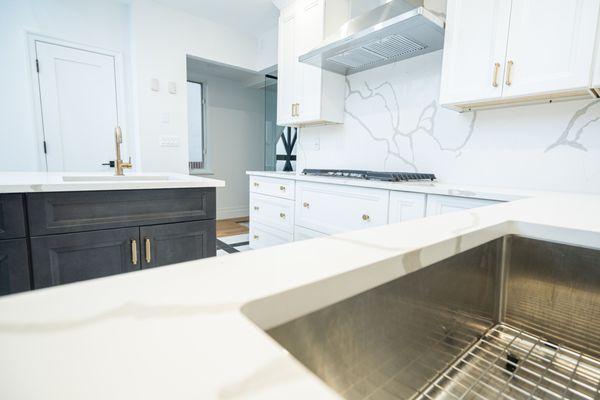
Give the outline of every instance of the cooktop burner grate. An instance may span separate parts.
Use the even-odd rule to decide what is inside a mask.
[[[341,177],[392,182],[403,182],[419,180],[427,180],[432,181],[436,179],[434,174],[408,172],[385,172],[361,170],[326,169],[304,169],[302,174],[316,176],[322,176]]]

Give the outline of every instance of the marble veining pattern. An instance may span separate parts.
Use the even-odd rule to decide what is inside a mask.
[[[471,185],[488,185],[540,190],[600,193],[600,100],[589,99],[522,106],[514,106],[473,112],[459,113],[441,107],[438,101],[441,76],[442,51],[369,70],[346,77],[345,124],[303,128],[299,140],[298,170],[305,168],[341,168],[433,172],[441,181]]]

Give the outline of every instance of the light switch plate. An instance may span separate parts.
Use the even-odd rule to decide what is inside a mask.
[[[155,78],[151,80],[151,90],[157,92],[160,90],[160,85],[158,79]]]
[[[174,94],[178,93],[177,92],[177,86],[175,82],[169,82],[168,85],[168,89],[169,93]]]
[[[178,136],[170,135],[162,135],[160,138],[160,146],[163,147],[179,147],[179,138]]]

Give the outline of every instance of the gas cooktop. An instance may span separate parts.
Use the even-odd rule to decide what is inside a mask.
[[[361,179],[394,182],[403,182],[421,180],[428,180],[432,181],[436,179],[434,174],[408,172],[384,172],[360,170],[316,169],[304,169],[302,174],[316,176],[321,176],[340,177]]]

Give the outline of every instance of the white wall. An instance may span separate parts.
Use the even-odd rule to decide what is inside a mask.
[[[148,0],[134,0],[131,5],[131,37],[134,57],[136,118],[140,142],[141,164],[144,171],[162,171],[187,172],[187,123],[186,100],[186,55],[256,71],[259,65],[259,41],[255,38],[207,20],[174,10]],[[161,147],[160,138],[164,135],[179,137],[179,147]],[[149,83],[154,77],[161,82],[161,92],[151,92]],[[169,81],[176,82],[179,92],[175,95],[167,93],[166,86]],[[261,56],[261,68],[266,63],[267,55]],[[275,59],[274,53],[270,58]]]
[[[462,114],[442,108],[437,101],[439,93],[442,51],[351,75],[347,80],[345,125],[306,128],[301,131],[299,150],[299,168],[346,168],[384,170],[434,172],[442,181],[479,185],[493,185],[537,189],[600,193],[600,100],[587,100],[504,108]],[[320,151],[312,150],[315,141],[320,141]]]
[[[41,134],[36,122],[38,117],[34,112],[34,84],[31,74],[31,65],[28,51],[27,32],[42,34],[64,40],[114,51],[121,52],[124,56],[125,81],[130,84],[131,80],[129,57],[128,21],[129,17],[127,6],[118,2],[90,0],[0,0],[0,48],[2,52],[2,64],[0,78],[0,86],[3,90],[0,94],[0,171],[34,171],[42,169],[41,159]],[[130,85],[125,94],[127,109],[131,111]],[[126,135],[131,131],[132,118],[130,114],[127,119],[130,125],[123,127]]]
[[[206,113],[206,134],[208,146],[208,167],[214,174],[215,178],[227,181],[227,187],[217,189],[217,219],[231,218],[248,215],[249,199],[247,170],[263,170],[264,154],[264,118],[265,102],[264,93],[261,89],[245,88],[242,82],[210,75],[190,72],[188,78],[194,81],[205,83],[207,108]]]

